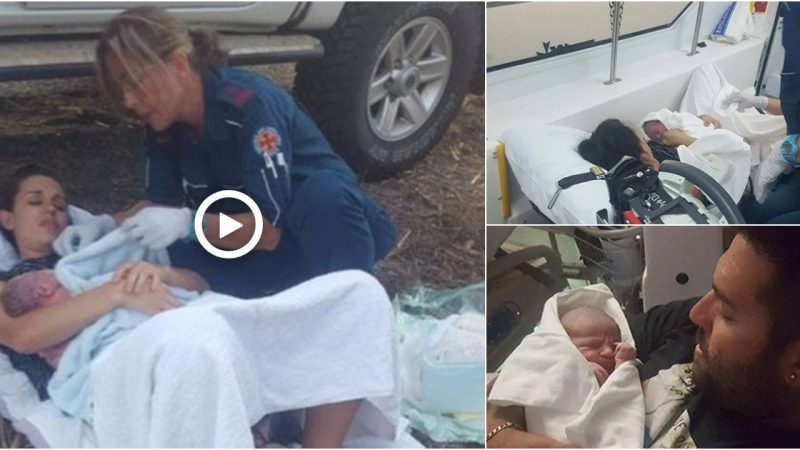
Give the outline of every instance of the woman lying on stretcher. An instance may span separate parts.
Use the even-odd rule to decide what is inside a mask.
[[[153,316],[181,305],[168,290],[168,286],[201,292],[209,288],[202,278],[190,271],[140,262],[121,265],[110,282],[73,297],[56,279],[53,270],[58,258],[52,247],[53,242],[68,224],[67,201],[63,187],[51,171],[35,166],[25,166],[16,170],[0,194],[0,223],[3,233],[18,251],[21,261],[8,272],[0,272],[0,349],[8,355],[14,367],[27,375],[43,400],[47,395],[47,386],[70,339],[100,318],[117,308],[127,308]],[[360,400],[308,408],[303,445],[330,447],[340,446],[350,424],[346,410],[356,410]]]
[[[694,167],[708,175],[725,190],[734,202],[738,202],[742,199],[749,182],[752,159],[751,149],[743,138],[728,130],[716,129],[712,118],[708,118],[710,126],[705,128],[701,119],[693,117],[704,133],[699,134],[674,127],[658,131],[659,142],[654,139],[647,142],[630,127],[615,119],[608,119],[600,124],[590,138],[580,144],[578,150],[583,158],[607,170],[625,156],[630,156],[657,170],[662,162],[669,160],[679,161]],[[705,199],[697,188],[688,184],[680,177],[672,177],[662,173],[658,176],[673,186],[672,190],[681,191],[700,200]],[[642,125],[647,125],[646,129],[656,134],[650,121],[645,120]],[[665,110],[659,112],[669,113]]]

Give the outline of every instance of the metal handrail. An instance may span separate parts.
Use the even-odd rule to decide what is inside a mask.
[[[693,38],[692,49],[686,56],[692,56],[698,54],[697,47],[702,19],[704,5],[702,1],[698,1],[698,8],[695,28]]]
[[[608,81],[604,82],[604,84],[609,85],[621,81],[621,79],[616,77],[617,54],[619,37],[619,33],[621,25],[622,13],[622,2],[610,2],[612,21],[612,34],[611,57],[610,77]]]

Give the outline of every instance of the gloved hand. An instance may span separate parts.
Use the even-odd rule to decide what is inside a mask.
[[[193,226],[194,212],[188,208],[154,207],[146,207],[124,222],[121,228],[129,233],[144,246],[153,249],[164,249],[178,240],[189,236]]]
[[[738,104],[738,111],[741,112],[748,108],[754,107],[757,108],[762,109],[766,108],[768,101],[768,97],[743,94],[742,92],[737,90],[728,95],[722,103],[722,107],[726,109],[732,104]]]
[[[53,243],[53,247],[56,253],[63,257],[82,249],[94,242],[116,227],[116,223],[110,215],[104,214],[93,218],[83,223],[69,226],[63,231]]]
[[[752,181],[753,194],[759,204],[763,204],[771,191],[780,175],[791,171],[791,164],[786,162],[779,146],[773,146],[770,150],[770,152],[766,159],[757,167],[754,173],[751,177]]]

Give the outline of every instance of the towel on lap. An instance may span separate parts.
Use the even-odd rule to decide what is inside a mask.
[[[365,272],[347,271],[322,276],[271,297],[242,301],[216,293],[206,293],[188,307],[170,311],[154,317],[111,346],[92,364],[92,387],[94,400],[94,425],[99,445],[103,447],[253,447],[250,427],[266,414],[366,397],[347,438],[377,447],[386,446],[399,437],[399,393],[396,377],[391,304],[379,282]]]
[[[613,371],[603,385],[599,385],[586,360],[567,334],[560,321],[560,314],[579,306],[590,306],[603,310],[618,323],[623,341],[635,346],[628,324],[620,307],[606,286],[595,285],[557,294],[546,302],[541,321],[534,332],[525,338],[505,362],[490,395],[490,401],[502,406],[517,405],[525,407],[526,426],[529,432],[542,435],[583,448],[623,447],[638,448],[643,446],[644,426],[644,402],[637,369],[633,361],[625,362]]]
[[[750,166],[751,156],[749,148],[742,138],[729,131],[717,128],[688,146],[681,145],[677,149],[681,162],[691,165],[701,170],[710,176],[725,189],[736,203],[741,199],[747,185],[750,174]]]

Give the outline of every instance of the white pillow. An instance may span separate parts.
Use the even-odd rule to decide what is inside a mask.
[[[20,261],[18,256],[12,245],[7,240],[4,235],[0,234],[0,271],[7,271]],[[69,213],[73,224],[83,223],[94,216],[88,212],[77,207],[69,206]]]
[[[549,125],[511,128],[501,133],[500,140],[504,145],[507,160],[525,195],[538,207],[540,211],[556,224],[597,224],[597,211],[604,209],[611,211],[608,191],[605,181],[597,180],[575,185],[561,192],[552,209],[546,208],[557,189],[557,182],[566,176],[588,173],[593,164],[583,159],[577,151],[579,143],[590,136],[588,132],[568,127]]]

